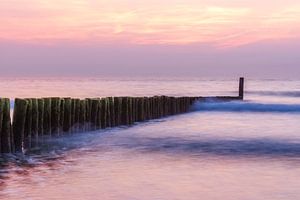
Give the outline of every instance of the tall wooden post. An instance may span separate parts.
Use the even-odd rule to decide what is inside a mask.
[[[239,98],[243,100],[244,98],[244,77],[240,77],[239,82]]]
[[[44,134],[44,99],[40,98],[39,100],[38,98],[38,133],[39,137],[42,137]]]
[[[1,152],[4,153],[9,153],[14,150],[14,138],[12,138],[11,126],[10,107],[10,100],[6,98],[2,98],[4,99],[1,99],[2,105],[2,119],[1,138]]]
[[[72,103],[71,98],[64,98],[64,115],[63,128],[63,132],[68,133],[70,133],[71,124],[72,118],[71,120],[72,116],[71,118]]]
[[[43,130],[44,135],[51,135],[51,98],[44,98],[44,115],[43,124],[44,132]]]
[[[13,116],[13,133],[14,137],[15,151],[18,152],[22,152],[23,148],[24,140],[24,136],[25,124],[28,101],[24,99],[17,99],[19,98],[15,99],[14,113]]]
[[[52,97],[54,98],[51,98],[51,134],[56,136],[59,135],[60,119],[60,98],[56,97]]]
[[[38,122],[39,118],[38,105],[38,100],[36,99],[32,99],[32,129],[31,131],[32,139],[34,139],[35,143],[35,145],[38,139],[38,130],[39,126]]]

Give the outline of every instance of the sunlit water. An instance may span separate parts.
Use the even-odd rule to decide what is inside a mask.
[[[137,124],[131,127],[122,127],[45,140],[40,148],[22,155],[3,155],[0,175],[0,199],[31,199],[68,199],[135,200],[197,200],[201,199],[244,200],[263,200],[300,199],[300,81],[286,80],[246,80],[246,102],[219,103],[213,102],[195,104],[189,113]],[[166,79],[83,79],[0,79],[0,96],[11,97],[69,96],[78,97],[167,95],[180,96],[194,96],[233,95],[237,94],[238,81],[234,80]]]

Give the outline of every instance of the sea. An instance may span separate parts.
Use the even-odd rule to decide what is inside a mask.
[[[188,113],[137,123],[131,126],[124,126],[48,139],[38,149],[20,154],[0,155],[0,199],[7,200],[153,200],[294,200],[300,200],[300,80],[290,79],[249,79],[245,78],[245,101],[223,102],[216,102],[212,100],[205,102],[195,102]],[[64,77],[60,78],[0,78],[0,96],[10,98],[12,110],[15,97],[74,97],[143,96],[165,95],[170,96],[234,96],[238,94],[238,79],[224,78],[178,78],[146,77],[124,78],[108,77],[104,78],[86,77]]]

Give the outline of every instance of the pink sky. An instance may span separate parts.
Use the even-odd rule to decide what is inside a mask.
[[[61,69],[61,73],[87,74],[94,74],[101,75],[127,72],[154,75],[161,69],[164,75],[186,72],[207,75],[222,75],[222,71],[227,71],[231,74],[255,75],[263,67],[270,76],[284,73],[288,75],[299,75],[299,56],[294,53],[300,50],[300,2],[295,0],[262,1],[252,0],[160,0],[63,0],[1,0],[0,5],[0,49],[1,53],[0,58],[0,69],[6,69],[7,75],[57,75],[57,68]]]

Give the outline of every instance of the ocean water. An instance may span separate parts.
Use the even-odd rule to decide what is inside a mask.
[[[121,127],[45,140],[43,145],[33,152],[28,152],[24,155],[6,155],[1,157],[0,174],[0,199],[11,200],[69,199],[76,200],[86,199],[117,200],[197,200],[201,199],[210,200],[220,199],[225,200],[300,200],[300,80],[246,80],[245,102],[217,102],[195,103],[189,113],[136,124],[130,127]],[[0,96],[13,98],[18,97],[63,96],[81,97],[170,95],[175,96],[196,96],[237,95],[238,80],[231,79],[163,78],[64,78],[16,79],[0,79]]]

